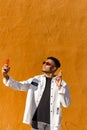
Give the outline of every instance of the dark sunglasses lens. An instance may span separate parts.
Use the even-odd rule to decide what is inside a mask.
[[[46,62],[46,65],[52,65],[48,62]]]
[[[42,63],[50,66],[51,64],[48,62],[43,61],[45,62]]]
[[[44,60],[43,64],[47,63],[45,62]]]

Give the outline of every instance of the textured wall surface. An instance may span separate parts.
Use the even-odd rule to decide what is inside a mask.
[[[62,66],[63,76],[64,80],[68,83],[70,90],[72,101],[71,106],[67,109],[63,109],[63,114],[62,125],[61,130],[87,130],[87,102],[86,104],[87,96],[87,55],[87,0],[0,0],[0,67],[1,69],[7,57],[10,59],[10,64],[11,70],[9,74],[15,79],[19,81],[28,79],[28,78],[38,74],[42,74],[41,70],[42,62],[47,56],[54,56],[60,59]],[[30,130],[31,127],[23,124],[22,121],[24,110],[26,98],[26,92],[15,91],[4,86],[2,82],[2,74],[0,74],[0,130]]]

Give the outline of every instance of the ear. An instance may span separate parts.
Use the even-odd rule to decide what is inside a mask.
[[[57,67],[55,67],[54,66],[53,71],[56,71],[57,69]]]

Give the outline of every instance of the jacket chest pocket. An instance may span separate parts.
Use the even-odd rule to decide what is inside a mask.
[[[31,87],[35,90],[39,89],[38,88],[38,83],[39,85],[38,81],[39,82],[37,79],[33,79],[31,83]]]

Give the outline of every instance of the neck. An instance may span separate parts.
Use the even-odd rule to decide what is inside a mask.
[[[47,78],[51,78],[55,76],[54,75],[53,73],[45,73],[45,75]]]

